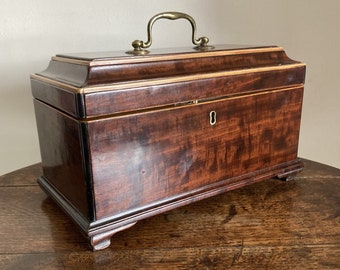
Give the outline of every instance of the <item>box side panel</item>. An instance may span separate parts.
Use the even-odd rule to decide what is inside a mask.
[[[149,205],[156,205],[181,194],[186,194],[210,184],[294,160],[297,156],[303,90],[301,86],[283,90],[270,91],[187,106],[181,106],[163,110],[97,120],[88,123],[93,175],[93,182],[97,219],[113,216]],[[212,111],[216,123],[212,126]]]
[[[31,79],[31,85],[33,97],[41,101],[61,110],[66,113],[71,115],[75,117],[84,117],[84,113],[82,97],[81,95],[73,91],[66,90],[51,84],[33,79]]]
[[[276,70],[270,69],[258,72],[237,73],[232,73],[227,76],[200,79],[195,77],[193,81],[175,82],[168,83],[167,80],[160,84],[155,83],[150,86],[132,87],[125,89],[123,84],[120,89],[100,92],[86,93],[85,100],[86,114],[88,117],[106,115],[121,112],[131,111],[148,108],[151,108],[195,100],[220,98],[223,97],[257,91],[263,91],[269,89],[281,87],[287,87],[304,83],[305,71],[305,66],[290,68],[284,68],[280,70]]]
[[[79,122],[61,113],[55,109],[41,102],[34,100],[35,111],[38,131],[41,155],[43,171],[43,176],[48,183],[56,189],[65,199],[68,202],[87,220],[92,220],[93,212],[90,205],[91,200],[87,193],[87,185],[86,164],[83,151],[82,128]]]

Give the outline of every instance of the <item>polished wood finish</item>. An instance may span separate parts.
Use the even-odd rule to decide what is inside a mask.
[[[62,55],[52,59],[49,66],[45,71],[32,75],[32,92],[34,97],[78,118],[96,117],[115,113],[152,108],[197,100],[213,99],[250,92],[300,85],[304,83],[305,75],[305,65],[287,57],[283,49],[279,47],[267,47],[217,46],[216,50],[205,52],[198,52],[193,49],[189,48],[180,53],[176,51],[167,50],[167,53],[153,54],[146,56],[132,57],[126,54],[94,53],[86,57],[87,54]]]
[[[243,269],[340,269],[339,253],[340,249],[339,218],[340,170],[304,159],[305,168],[293,181],[285,182],[269,179],[252,185],[228,192],[140,221],[134,226],[113,236],[111,247],[102,251],[94,252],[89,251],[86,243],[72,222],[49,197],[42,192],[36,182],[36,178],[43,173],[40,163],[0,177],[0,269],[8,270],[27,269]]]
[[[143,62],[136,62],[135,59],[128,60],[128,57],[125,63],[117,64],[116,61],[110,60],[115,65],[101,64],[95,54],[90,58],[86,58],[90,69],[88,78],[82,80],[74,78],[74,82],[78,82],[77,86],[87,86],[108,83],[150,79],[186,75],[191,74],[210,73],[220,71],[246,69],[252,67],[263,67],[277,65],[285,65],[298,63],[288,58],[283,50],[276,49],[272,51],[269,47],[268,51],[264,51],[256,52],[256,49],[238,54],[231,54],[229,53],[212,55],[206,53],[199,57],[194,57],[191,54],[176,60],[176,54],[171,54],[171,50],[167,51],[165,60],[160,57],[155,56],[152,58],[140,57],[137,59],[143,59]],[[71,54],[67,59],[65,55],[63,60],[60,56],[52,61],[51,60],[50,67],[43,74],[50,73],[50,69],[58,70],[61,61],[67,61],[75,58]],[[106,56],[104,61],[108,61]],[[68,66],[73,64],[71,62]]]
[[[149,87],[133,87],[128,91],[112,91],[108,93],[87,93],[85,102],[86,108],[86,115],[91,116],[98,116],[113,113],[131,111],[146,108],[151,108],[173,104],[187,103],[194,100],[204,100],[237,95],[249,92],[261,91],[264,89],[272,89],[300,85],[304,82],[305,66],[299,66],[293,69],[284,69],[276,71],[268,70],[245,74],[240,74],[233,72],[226,76],[211,78],[198,79],[190,82],[156,84],[152,80]],[[98,108],[97,104],[103,105]]]
[[[87,183],[88,178],[87,165],[84,163],[85,157],[83,142],[82,123],[70,117],[67,117],[56,110],[51,109],[41,102],[34,100],[39,138],[44,177],[49,178],[49,183],[59,190],[76,209],[88,220],[93,219],[92,203],[87,195],[87,193],[90,188]]]
[[[86,58],[80,59],[73,56],[59,56],[53,59],[45,71],[32,76],[32,87],[42,159],[43,174],[38,180],[40,185],[71,217],[79,226],[95,251],[109,246],[112,235],[144,219],[199,200],[272,177],[291,179],[303,168],[297,156],[305,71],[305,65],[288,58],[281,47],[250,48],[218,49],[206,52],[151,55],[146,57]]]
[[[217,101],[135,115],[110,118],[88,122],[90,153],[92,157],[92,171],[96,219],[104,218],[116,213],[130,212],[142,207],[153,208],[166,201],[174,201],[212,190],[218,193],[237,181],[241,182],[240,176],[245,174],[244,181],[253,182],[251,174],[265,168],[270,168],[288,161],[295,161],[297,153],[301,103],[303,92],[301,88],[269,93],[262,93]],[[217,124],[210,125],[209,114],[212,110],[217,112]],[[256,103],[260,109],[256,113],[252,112]]]

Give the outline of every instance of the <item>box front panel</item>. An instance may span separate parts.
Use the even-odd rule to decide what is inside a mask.
[[[118,215],[129,212],[144,206],[160,204],[172,198],[220,181],[296,159],[297,155],[303,88],[297,87],[283,90],[270,91],[184,106],[173,107],[168,109],[88,121],[88,130],[93,178],[93,187],[97,219]]]

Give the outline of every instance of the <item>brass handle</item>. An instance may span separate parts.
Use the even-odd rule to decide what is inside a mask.
[[[150,47],[152,43],[152,29],[153,25],[157,20],[162,19],[176,20],[179,19],[185,19],[189,21],[192,27],[192,43],[197,46],[194,48],[197,49],[208,50],[213,48],[212,46],[208,46],[209,38],[207,37],[201,37],[196,40],[196,24],[193,18],[189,15],[184,13],[176,12],[163,12],[165,13],[160,13],[152,17],[149,21],[147,27],[147,35],[148,41],[144,42],[140,40],[136,40],[131,43],[134,49],[133,51],[129,51],[126,53],[135,54],[145,54],[149,52],[145,49]]]

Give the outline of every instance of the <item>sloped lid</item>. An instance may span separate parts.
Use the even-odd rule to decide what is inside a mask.
[[[193,48],[186,48],[164,49],[153,50],[150,54],[137,56],[128,54],[124,52],[105,52],[62,54],[58,54],[52,59],[48,68],[44,71],[37,74],[41,76],[79,88],[91,87],[98,85],[127,82],[132,81],[197,74],[255,68],[270,66],[280,66],[295,63],[297,62],[288,58],[281,47],[273,46],[268,46],[262,47],[256,46],[234,45],[219,45],[208,51],[198,51]]]
[[[40,91],[34,91],[34,96],[39,99],[77,117],[86,118],[160,107],[195,101],[214,99],[247,92],[260,91],[303,84],[305,65],[289,58],[281,47],[269,46],[217,45],[211,50],[201,51],[190,48],[181,48],[152,50],[149,54],[136,56],[122,52],[110,52],[59,54],[52,58],[46,70],[31,76],[33,80],[52,86]],[[76,94],[77,99],[70,96],[69,100],[60,102],[60,97],[50,98],[57,95],[54,91],[61,91]],[[45,95],[42,91],[48,91]],[[74,105],[64,105],[69,103]]]

